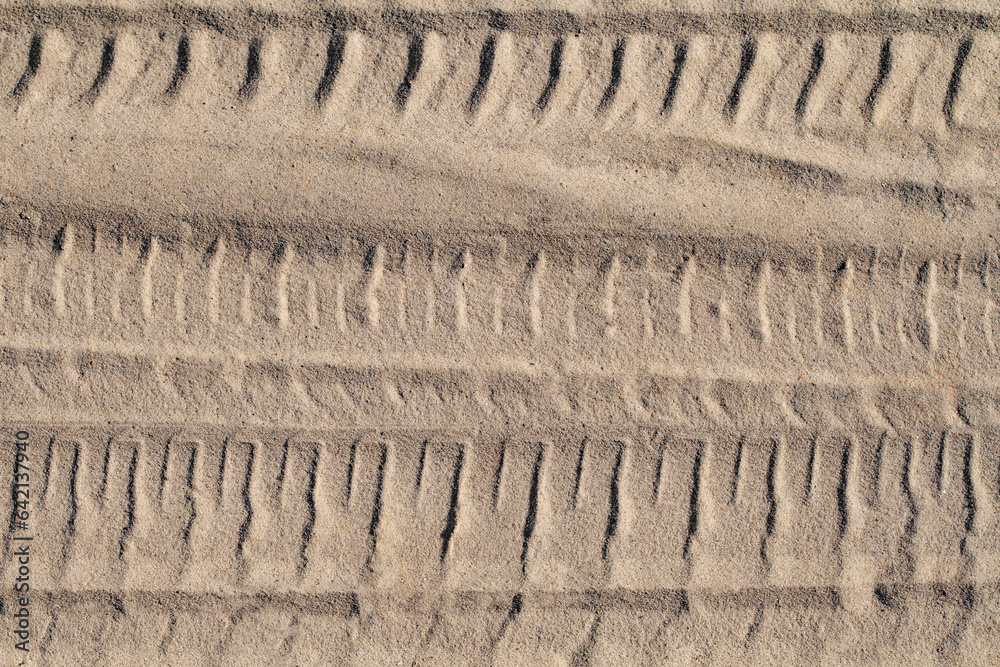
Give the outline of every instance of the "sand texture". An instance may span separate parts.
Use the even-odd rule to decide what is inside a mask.
[[[553,3],[196,2],[184,4],[110,1],[0,5],[0,485],[2,608],[0,665],[1000,665],[1000,18],[996,7],[962,2]],[[30,534],[30,651],[16,649],[18,554]],[[19,526],[16,432],[30,433],[30,520]]]

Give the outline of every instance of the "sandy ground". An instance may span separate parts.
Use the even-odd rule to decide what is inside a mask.
[[[3,665],[323,665],[998,664],[1000,612],[1000,268],[995,227],[1000,208],[1000,30],[995,8],[949,3],[700,3],[412,5],[211,2],[180,7],[134,2],[5,4],[0,13],[0,464],[12,476],[0,512],[11,517],[2,545]]]

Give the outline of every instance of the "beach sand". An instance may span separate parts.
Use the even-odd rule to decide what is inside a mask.
[[[1000,664],[1000,268],[1000,21],[997,7],[968,2],[603,2],[390,3],[214,2],[181,5],[109,0],[101,3],[3,3],[0,18],[0,465],[12,492],[2,494],[2,665],[515,665]]]

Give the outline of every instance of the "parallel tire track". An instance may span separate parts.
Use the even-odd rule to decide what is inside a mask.
[[[370,664],[465,664],[485,662],[497,665],[564,662],[585,651],[592,664],[611,664],[626,659],[638,664],[660,661],[663,655],[694,654],[707,664],[725,664],[735,659],[755,663],[769,660],[880,663],[902,660],[914,663],[959,660],[975,653],[991,660],[998,595],[996,586],[928,588],[918,586],[881,588],[879,599],[857,606],[843,606],[830,591],[809,591],[810,596],[755,590],[733,595],[691,594],[671,590],[624,596],[597,594],[572,596],[518,595],[501,594],[428,597],[403,601],[377,596],[209,596],[162,594],[57,593],[37,596],[36,619],[44,641],[36,655],[41,665],[61,665],[72,655],[107,664],[124,649],[144,664],[159,665],[200,662],[209,654],[221,664],[243,664],[263,660],[279,665]],[[861,638],[845,637],[844,628],[867,627]],[[6,645],[0,654],[7,660],[15,659]]]
[[[996,430],[915,431],[909,434],[703,431],[699,433],[639,430],[618,436],[568,432],[534,439],[529,432],[503,439],[485,434],[321,432],[295,435],[281,431],[194,431],[177,426],[113,436],[118,429],[36,429],[35,439],[50,438],[52,455],[45,478],[37,474],[37,542],[46,546],[32,585],[43,590],[85,590],[93,586],[95,572],[114,591],[176,590],[194,593],[274,591],[324,593],[478,590],[603,590],[694,589],[719,592],[772,585],[777,590],[806,587],[873,590],[878,586],[993,584],[997,579],[1000,500],[996,474],[1000,453]],[[492,478],[500,456],[504,463],[494,492]],[[200,578],[191,567],[211,567],[212,577]],[[65,558],[51,546],[65,542]]]
[[[397,163],[407,144],[418,140],[454,162],[456,175],[481,172],[502,186],[516,176],[491,176],[480,161],[497,152],[512,164],[539,154],[568,170],[581,173],[598,163],[597,172],[617,179],[638,165],[648,190],[660,176],[696,165],[712,174],[735,162],[746,176],[775,179],[780,187],[818,186],[825,191],[883,197],[928,211],[980,216],[996,209],[997,161],[989,147],[1000,131],[1000,107],[997,102],[996,27],[983,17],[956,15],[950,24],[919,14],[869,18],[886,32],[872,35],[862,18],[811,22],[806,15],[786,23],[746,15],[727,22],[671,13],[594,20],[560,16],[424,15],[420,17],[381,15],[301,18],[201,12],[139,15],[109,12],[25,13],[12,9],[0,14],[5,54],[0,63],[0,133],[22,144],[11,159],[31,159],[18,153],[44,144],[53,118],[75,141],[161,143],[192,142],[195,153],[220,145],[239,145],[250,155],[268,151],[286,154],[320,142],[323,158],[371,160],[375,169]],[[569,142],[586,160],[563,164],[559,146]],[[566,196],[555,184],[536,181],[551,196]],[[430,169],[411,155],[401,161],[416,170]],[[263,206],[265,193],[249,190],[243,194]]]

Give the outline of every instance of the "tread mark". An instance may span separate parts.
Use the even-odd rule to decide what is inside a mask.
[[[55,311],[57,316],[64,316],[67,310],[65,290],[65,273],[74,249],[75,241],[75,229],[72,223],[68,223],[60,232],[54,241],[54,247],[57,257],[53,270],[53,295]]]
[[[617,252],[612,258],[606,270],[601,308],[605,319],[605,335],[610,338],[614,337],[618,331],[615,300],[616,288],[616,282],[619,281],[621,273],[621,264]]]
[[[851,440],[844,441],[844,448],[842,453],[838,485],[836,491],[838,518],[838,543],[842,541],[847,531],[848,524],[850,520],[850,508],[848,502],[848,490],[850,482],[850,466],[853,446]]]
[[[171,81],[166,91],[166,96],[172,96],[176,95],[188,73],[190,62],[190,44],[188,35],[185,33],[179,39],[177,48],[175,66]]]
[[[660,496],[660,488],[662,483],[663,463],[664,463],[665,451],[664,441],[661,441],[657,449],[657,461],[654,474],[654,481],[652,495],[652,502],[654,506],[659,502]],[[654,433],[650,440],[655,443],[659,433]]]
[[[383,443],[376,475],[376,486],[371,517],[368,528],[368,554],[366,558],[365,567],[368,572],[373,572],[372,564],[375,556],[377,545],[378,535],[378,531],[380,523],[382,506],[382,495],[383,491],[385,470],[388,454],[388,446]]]
[[[962,538],[960,549],[961,554],[968,556],[967,542],[970,535],[974,534],[976,523],[977,502],[976,497],[976,481],[978,471],[973,470],[978,467],[977,451],[981,446],[981,440],[977,443],[977,437],[966,437],[966,445],[963,458],[963,483],[966,517],[964,525],[965,533]]]
[[[534,337],[540,336],[542,332],[541,315],[541,309],[540,305],[541,299],[542,285],[545,278],[546,267],[547,265],[546,255],[544,251],[539,251],[535,257],[529,268],[531,273],[529,292],[529,325],[530,331]]]
[[[552,47],[550,56],[549,75],[546,85],[536,105],[536,112],[540,114],[544,112],[549,104],[557,86],[561,76],[562,60],[564,48],[564,39],[560,38],[555,40]]]
[[[579,496],[579,491],[581,483],[587,442],[587,438],[584,438],[581,443],[579,451],[571,504],[572,509],[576,509]]]
[[[152,319],[153,309],[153,273],[154,267],[159,255],[159,240],[155,237],[147,238],[140,254],[141,258],[145,259],[143,267],[141,294],[142,311],[144,319],[148,321]]]
[[[281,249],[280,260],[277,268],[275,290],[275,314],[279,327],[283,329],[289,326],[289,303],[288,296],[289,280],[295,256],[294,248],[286,241]]]
[[[848,352],[853,353],[855,348],[854,335],[854,327],[853,316],[850,304],[850,296],[853,292],[855,277],[855,271],[853,263],[849,257],[843,265],[841,275],[841,288],[840,293],[845,345]]]
[[[460,445],[458,451],[452,482],[448,511],[444,528],[441,534],[442,546],[440,554],[440,560],[443,564],[449,553],[450,543],[456,527],[459,508],[459,490],[461,479],[461,474],[464,461],[464,448]]]
[[[946,123],[949,127],[954,125],[954,107],[955,101],[961,89],[963,70],[968,56],[972,47],[972,39],[965,39],[959,45],[956,55],[952,72],[947,89],[942,108],[946,121]]]
[[[872,122],[874,110],[886,81],[892,69],[892,43],[891,38],[887,38],[883,42],[881,50],[879,63],[878,72],[866,99],[861,108],[861,114],[869,123]]]
[[[184,557],[185,565],[191,558],[190,540],[191,531],[197,517],[197,509],[195,503],[196,494],[194,488],[194,481],[196,460],[199,448],[195,445],[192,449],[187,468],[185,494],[184,502],[188,514],[188,518],[182,531],[182,549],[184,553]]]
[[[349,507],[353,489],[353,483],[358,440],[354,439],[351,444],[346,475],[346,487],[344,501],[344,506]]]
[[[620,443],[612,471],[612,475],[609,492],[609,510],[602,548],[602,560],[607,561],[611,541],[615,536],[617,532],[619,516],[619,491],[621,466],[624,449],[624,445]]]
[[[80,459],[80,444],[75,442],[73,449],[73,456],[70,469],[69,484],[69,494],[70,510],[66,526],[67,539],[64,543],[60,561],[60,569],[64,569],[68,562],[72,543],[76,534],[76,521],[79,509],[79,494],[78,483]]]
[[[123,559],[129,539],[134,529],[135,520],[136,498],[136,493],[135,482],[138,458],[138,447],[132,447],[132,453],[127,474],[126,497],[125,518],[125,522],[119,542],[119,551],[118,555],[119,561]]]
[[[811,439],[810,444],[809,456],[806,471],[805,489],[804,498],[808,503],[812,496],[817,463],[817,435]]]
[[[692,316],[691,293],[696,275],[697,265],[693,256],[686,258],[683,267],[679,298],[678,299],[678,312],[679,327],[681,335],[690,340],[692,336]]]
[[[42,36],[37,33],[32,35],[29,47],[28,56],[28,61],[24,72],[11,92],[10,97],[16,99],[23,97],[29,85],[35,76],[41,63],[42,45]]]
[[[771,321],[767,310],[768,294],[770,287],[772,276],[771,262],[766,259],[761,268],[756,292],[757,310],[757,315],[759,323],[759,331],[762,344],[766,346],[770,344],[772,340]]]
[[[693,465],[692,480],[692,488],[689,503],[689,513],[687,531],[683,548],[682,554],[684,561],[688,560],[693,539],[698,530],[699,522],[699,501],[700,489],[702,481],[702,466],[703,448],[700,443],[695,454]]]
[[[931,350],[937,350],[939,341],[939,327],[935,310],[935,299],[938,291],[937,278],[937,263],[932,260],[925,265],[922,271],[924,286],[924,315],[926,322],[926,345]]]
[[[221,236],[216,238],[208,250],[210,257],[207,295],[209,319],[212,324],[218,324],[220,320],[220,274],[226,251],[226,240]]]
[[[777,498],[775,490],[775,479],[778,462],[779,444],[773,441],[766,474],[766,499],[768,510],[765,521],[765,535],[761,542],[760,555],[762,561],[766,567],[769,563],[766,552],[768,542],[774,534],[777,514]]]
[[[244,100],[248,100],[254,96],[258,87],[261,74],[261,61],[260,54],[262,45],[260,38],[255,38],[250,41],[248,47],[244,82],[238,92],[238,97]]]
[[[908,512],[907,520],[902,538],[900,547],[911,569],[914,561],[913,544],[916,534],[916,527],[918,508],[914,494],[914,481],[916,463],[919,463],[919,455],[915,451],[915,444],[918,448],[920,443],[914,443],[914,438],[905,438],[903,465],[901,480],[902,491],[906,501]],[[913,461],[916,455],[917,461]]]
[[[665,115],[669,115],[673,108],[682,73],[686,62],[688,46],[687,42],[682,41],[674,46],[674,50],[673,67],[664,100],[662,111]]]
[[[471,267],[471,255],[469,249],[464,248],[460,257],[455,283],[455,304],[456,330],[460,333],[465,333],[468,329],[468,305],[467,284]]]
[[[248,565],[244,559],[244,545],[250,533],[253,517],[253,510],[251,500],[251,487],[256,449],[255,444],[250,442],[245,475],[241,491],[241,499],[246,516],[240,527],[235,552],[238,566],[241,572],[245,572]]]
[[[496,648],[503,639],[509,629],[516,621],[523,608],[523,599],[521,593],[516,593],[512,598],[511,603],[506,616],[499,628],[496,636],[491,643],[493,648],[492,653],[495,654]]]
[[[407,101],[411,92],[413,84],[420,70],[422,62],[423,56],[424,39],[422,35],[416,35],[411,40],[408,48],[407,63],[403,79],[395,94],[394,99],[395,105],[398,111],[404,110]]]
[[[297,569],[300,578],[308,566],[308,550],[312,538],[317,516],[315,499],[319,453],[318,448],[313,448],[308,471],[308,479],[305,498],[307,511],[306,520],[302,530]]]
[[[424,469],[425,465],[428,441],[424,440],[421,445],[420,455],[417,472],[415,489],[417,494],[419,495],[421,488]]]
[[[539,444],[535,463],[533,468],[529,492],[528,504],[522,536],[521,564],[522,576],[526,575],[526,569],[529,546],[535,528],[538,506],[539,483],[544,453],[544,444]]]
[[[496,42],[494,35],[490,34],[485,40],[480,54],[480,63],[478,77],[471,93],[467,106],[467,112],[473,114],[477,111],[489,84],[493,69],[495,56]]]
[[[723,109],[723,114],[731,123],[735,118],[738,111],[743,86],[755,62],[757,46],[756,41],[751,39],[744,42],[742,49],[740,65],[738,73],[726,103]]]
[[[622,71],[625,54],[626,42],[624,38],[620,38],[615,45],[612,54],[611,73],[609,83],[598,106],[598,111],[604,111],[611,105],[620,86],[622,75]]]
[[[746,635],[744,645],[748,650],[755,639],[764,620],[764,605],[760,604],[757,608],[753,619],[749,627]]]
[[[731,483],[730,502],[735,503],[739,496],[739,491],[741,487],[741,469],[743,465],[743,460],[745,453],[745,437],[740,437],[738,441],[736,456],[735,457]]]
[[[810,94],[815,83],[818,77],[824,61],[824,43],[821,38],[815,42],[813,49],[810,68],[794,108],[794,114],[797,121],[801,122],[805,115],[808,106]]]
[[[506,442],[501,444],[501,445],[497,467],[494,474],[491,496],[492,502],[492,506],[495,510],[498,506],[501,484],[505,461],[506,447]]]
[[[365,263],[368,275],[368,281],[365,291],[365,300],[367,312],[367,323],[369,328],[374,331],[378,330],[380,322],[380,304],[378,298],[378,291],[383,281],[386,253],[384,245],[380,243],[370,250]]]
[[[342,65],[346,43],[346,37],[343,32],[337,31],[332,33],[327,48],[326,62],[324,71],[315,95],[317,104],[322,105],[330,93]]]

